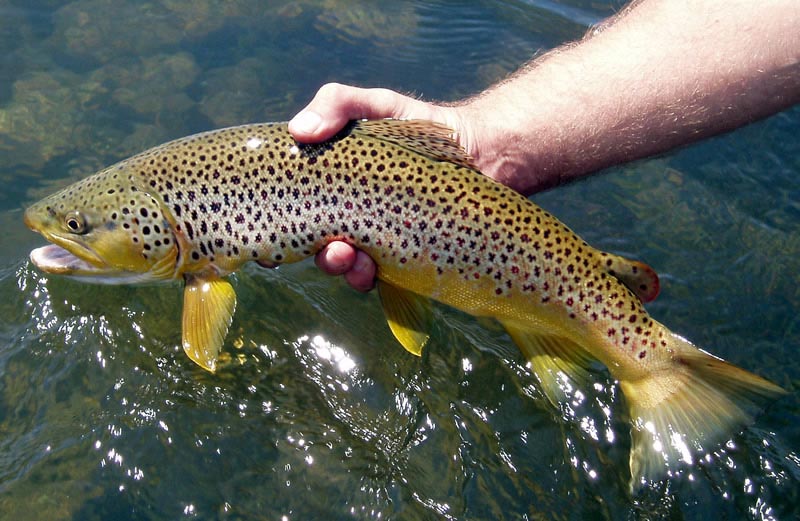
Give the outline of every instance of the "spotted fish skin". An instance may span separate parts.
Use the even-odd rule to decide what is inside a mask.
[[[427,122],[381,121],[354,123],[328,143],[301,146],[292,139],[284,123],[246,125],[194,135],[156,147],[113,166],[28,208],[25,223],[77,257],[69,268],[48,249],[35,250],[30,257],[43,270],[91,279],[93,270],[103,270],[103,282],[116,282],[109,273],[116,264],[127,274],[122,281],[185,279],[183,345],[190,358],[213,371],[236,303],[232,287],[222,278],[252,260],[267,267],[302,260],[336,239],[365,250],[377,263],[381,299],[392,331],[406,349],[419,355],[428,338],[429,298],[475,315],[498,319],[525,355],[549,400],[558,405],[568,400],[570,391],[587,379],[586,367],[592,359],[602,361],[619,382],[630,405],[633,424],[631,470],[634,484],[658,478],[680,461],[688,461],[699,447],[708,447],[751,418],[745,407],[781,394],[781,388],[704,353],[650,317],[641,302],[654,299],[659,290],[657,276],[647,265],[595,250],[554,217],[523,196],[477,172],[446,130]]]
[[[638,298],[608,271],[619,259],[593,249],[554,217],[524,197],[474,171],[466,165],[439,161],[378,136],[394,135],[393,122],[370,122],[369,133],[353,129],[332,144],[298,146],[283,124],[262,124],[236,127],[193,136],[157,148],[116,167],[137,178],[134,183],[162,200],[181,244],[182,274],[212,270],[224,276],[251,260],[271,265],[298,261],[311,255],[333,240],[344,240],[368,252],[379,264],[379,278],[474,314],[527,320],[542,307],[553,309],[572,322],[598,324],[623,356],[641,359],[664,345],[664,332],[647,314]],[[657,292],[657,277],[651,271],[642,282],[646,293]],[[145,209],[130,208],[131,213],[142,213]]]

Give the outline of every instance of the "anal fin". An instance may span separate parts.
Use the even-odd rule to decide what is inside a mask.
[[[184,299],[182,323],[182,344],[185,352],[193,361],[210,372],[215,372],[216,363],[233,316],[236,304],[236,296],[232,285],[226,280],[219,278],[187,277],[184,293]]]
[[[432,316],[430,301],[426,298],[379,280],[378,287],[381,301],[388,324],[395,337],[407,351],[417,356],[421,356],[423,348],[429,339]]]
[[[583,348],[566,338],[528,330],[513,323],[503,322],[504,327],[530,364],[530,368],[540,382],[542,392],[555,407],[562,411],[573,398],[576,391],[585,388],[591,381],[588,368],[594,360]]]

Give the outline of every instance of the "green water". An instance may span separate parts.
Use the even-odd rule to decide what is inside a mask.
[[[431,345],[421,360],[407,354],[391,338],[374,294],[359,295],[306,262],[270,271],[251,267],[233,276],[240,303],[226,348],[235,362],[213,376],[186,359],[179,346],[180,286],[98,287],[41,275],[27,262],[27,251],[43,242],[21,224],[21,209],[26,204],[101,167],[165,140],[225,125],[289,118],[326,80],[388,87],[437,99],[452,100],[477,91],[509,73],[535,53],[582,35],[589,25],[620,8],[620,3],[540,0],[493,2],[304,0],[299,2],[154,0],[147,2],[81,0],[76,2],[4,0],[0,5],[0,298],[0,518],[9,519],[639,519],[792,519],[800,514],[800,360],[800,233],[800,109],[791,110],[749,127],[657,159],[612,169],[600,176],[533,197],[597,247],[647,261],[662,275],[662,295],[648,308],[655,317],[708,350],[783,385],[790,392],[723,448],[675,479],[633,497],[628,494],[628,419],[620,392],[606,372],[598,371],[584,402],[563,416],[547,405],[508,337],[497,326],[439,307]]]

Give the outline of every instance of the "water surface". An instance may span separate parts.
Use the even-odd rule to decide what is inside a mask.
[[[566,415],[549,408],[509,338],[496,326],[438,306],[431,345],[421,359],[408,355],[391,337],[374,294],[359,295],[306,262],[270,271],[251,267],[233,276],[240,303],[226,347],[232,361],[216,375],[207,374],[186,358],[179,347],[180,284],[154,287],[98,287],[42,275],[30,266],[26,253],[43,241],[25,229],[20,216],[24,205],[99,168],[169,139],[226,125],[290,118],[326,80],[387,87],[433,99],[452,100],[474,93],[508,74],[535,54],[582,35],[589,26],[621,8],[619,2],[551,1],[460,2],[454,1],[370,2],[307,0],[296,2],[155,0],[147,2],[41,0],[0,4],[0,237],[0,517],[14,519],[660,519],[790,519],[800,514],[799,412],[800,278],[800,111],[794,109],[724,136],[655,159],[608,170],[602,175],[533,197],[596,247],[648,261],[662,276],[662,295],[649,308],[654,317],[714,353],[783,385],[790,393],[718,451],[677,478],[632,498],[628,493],[628,421],[623,397],[606,371],[598,370],[585,402]]]

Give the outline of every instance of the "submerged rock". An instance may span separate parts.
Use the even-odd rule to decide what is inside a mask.
[[[124,77],[126,81],[117,83],[112,96],[115,101],[142,114],[157,114],[162,112],[179,113],[191,109],[195,102],[185,93],[185,89],[195,81],[200,71],[192,55],[184,51],[171,55],[159,54],[134,61]],[[98,74],[113,78],[114,74],[109,75],[109,71],[99,71]]]
[[[150,4],[145,8],[137,3],[122,3],[111,0],[80,0],[69,3],[54,14],[54,31],[49,43],[55,48],[72,56],[104,63],[129,55],[148,55],[164,48],[164,46],[177,44],[184,36],[181,25],[169,12],[157,3]]]
[[[414,4],[402,2],[384,3],[362,2],[354,2],[338,0],[324,0],[321,4],[322,11],[317,18],[316,28],[322,33],[330,33],[346,41],[368,40],[375,45],[394,45],[406,41],[415,33],[418,23],[418,17]]]
[[[270,76],[270,67],[261,60],[253,58],[248,58],[233,66],[212,69],[205,74],[205,80],[203,84],[203,96],[199,109],[206,116],[218,127],[230,126],[257,119],[264,114],[265,101],[264,92],[265,83]]]
[[[62,70],[54,73],[42,72],[32,72],[24,75],[14,82],[12,89],[12,100],[8,105],[0,110],[0,134],[4,141],[15,143],[17,151],[13,159],[14,163],[35,166],[40,166],[55,156],[69,149],[74,141],[76,127],[80,127],[80,95],[75,86],[79,81],[76,75]],[[21,145],[24,153],[18,152]]]

